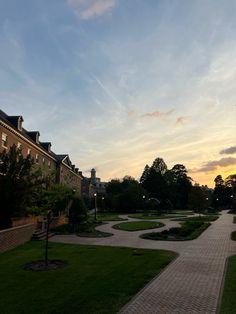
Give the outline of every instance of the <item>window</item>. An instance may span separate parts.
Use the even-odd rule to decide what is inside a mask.
[[[42,164],[45,165],[45,158],[42,158]]]
[[[22,145],[19,141],[17,144],[17,149],[22,149]]]
[[[27,155],[31,155],[31,149],[28,148],[27,153]]]
[[[51,163],[52,162],[48,161],[48,168],[51,168]]]
[[[35,157],[35,161],[38,165],[39,161],[39,155],[37,153]]]
[[[7,148],[8,142],[8,136],[4,133],[2,133],[2,146]]]

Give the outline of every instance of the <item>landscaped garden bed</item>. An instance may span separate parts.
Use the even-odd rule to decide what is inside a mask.
[[[126,222],[114,225],[113,228],[115,229],[129,231],[135,231],[151,229],[163,227],[164,225],[164,224],[160,222],[146,221],[133,221],[131,222]]]
[[[186,221],[182,223],[181,227],[177,227],[171,228],[168,230],[164,230],[161,232],[155,232],[143,234],[139,237],[146,239],[157,240],[178,241],[191,240],[197,238],[210,224],[210,223],[198,221]]]
[[[30,242],[18,248],[0,255],[0,293],[1,297],[0,308],[0,313],[5,313],[10,314],[21,313],[48,314],[57,313],[72,314],[70,313],[91,314],[111,314],[116,313],[141,289],[177,256],[174,252],[159,250],[131,249],[131,248],[73,245],[53,243],[49,243],[49,260],[66,260],[67,264],[66,267],[60,269],[40,272],[25,271],[22,267],[28,263],[42,259],[43,255],[43,251],[42,242]]]
[[[179,214],[164,214],[159,215],[155,213],[136,213],[134,214],[129,214],[128,217],[138,219],[143,219],[147,220],[154,219],[165,219],[170,218],[185,217],[185,215]]]

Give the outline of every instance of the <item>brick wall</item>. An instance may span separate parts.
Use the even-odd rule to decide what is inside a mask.
[[[36,224],[27,224],[29,225],[25,225],[11,228],[0,231],[0,253],[1,253],[14,248],[30,240],[33,233],[36,227]]]
[[[23,226],[21,225],[32,224],[37,224],[37,223],[41,218],[42,220],[41,216],[31,216],[29,217],[24,217],[16,218],[12,218],[12,227]]]
[[[64,216],[61,216],[54,218],[50,225],[51,228],[55,228],[61,225],[69,223],[68,222],[68,218]]]

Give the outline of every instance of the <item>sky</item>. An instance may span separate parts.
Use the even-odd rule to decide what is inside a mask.
[[[139,179],[146,164],[151,165],[156,157],[162,157],[170,170],[176,163],[185,165],[194,181],[200,184],[214,186],[214,179],[219,173],[224,178],[236,171],[236,0],[46,0],[0,0],[0,108],[9,115],[22,115],[24,119],[24,127],[28,130],[40,130],[40,141],[52,141],[52,151],[59,154],[69,154],[71,161],[76,164],[85,175],[89,175],[89,170],[94,167],[103,181],[130,175]]]

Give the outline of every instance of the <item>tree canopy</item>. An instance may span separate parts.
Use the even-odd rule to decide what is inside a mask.
[[[192,180],[187,174],[187,170],[185,166],[181,164],[174,165],[172,169],[168,170],[167,166],[163,159],[158,157],[153,162],[152,166],[146,165],[140,179],[140,182],[144,189],[146,189],[150,197],[158,198],[161,202],[161,205],[165,207],[169,203],[174,204],[175,208],[187,208],[188,194],[191,189],[192,184],[191,181]]]
[[[30,155],[23,157],[20,150],[14,145],[10,147],[8,152],[5,150],[0,153],[0,196],[1,200],[0,219],[0,229],[3,229],[11,227],[11,218],[13,215],[17,216],[21,216],[25,215],[26,207],[33,203],[35,198],[41,193],[42,185],[42,178],[40,170],[34,170],[34,162]]]

